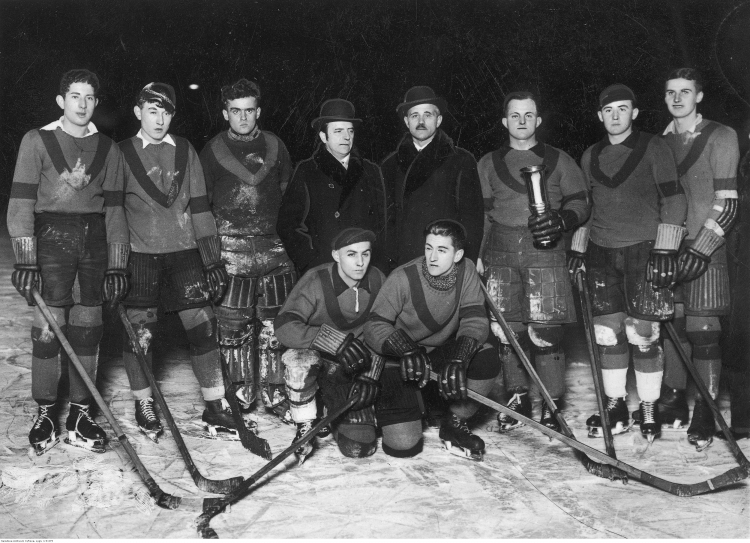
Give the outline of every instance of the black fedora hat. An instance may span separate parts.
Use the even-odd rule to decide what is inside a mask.
[[[420,104],[434,104],[440,110],[441,114],[447,111],[447,103],[443,98],[437,97],[433,89],[427,86],[416,86],[409,89],[404,96],[404,100],[397,108],[397,114],[405,116],[410,108]]]
[[[352,103],[344,99],[334,98],[325,101],[321,106],[319,117],[318,117],[311,122],[311,126],[315,128],[321,124],[326,122],[345,121],[351,122],[355,125],[361,123],[361,119],[355,117],[355,109]]]

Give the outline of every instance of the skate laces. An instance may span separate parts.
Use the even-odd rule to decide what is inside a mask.
[[[42,424],[44,418],[51,420],[51,416],[50,412],[54,406],[50,405],[39,405],[39,412],[36,420],[33,426],[33,429],[38,429]]]
[[[643,424],[655,424],[655,418],[654,411],[655,403],[651,402],[645,402],[645,401],[641,403],[642,418]]]
[[[299,439],[309,432],[313,426],[313,421],[303,421],[297,425],[297,435],[295,440]]]
[[[452,414],[452,425],[457,429],[467,434],[471,434],[466,421],[457,416],[458,415]]]
[[[153,398],[146,398],[139,401],[141,410],[144,417],[149,421],[153,421],[158,420],[153,409]]]
[[[521,397],[522,393],[514,393],[510,401],[506,407],[511,410],[516,411],[520,411],[519,407],[521,406],[522,401]],[[500,421],[505,420],[512,418],[505,414],[506,413],[501,413],[498,417]]]
[[[610,397],[609,399],[608,397],[608,403],[606,407],[606,411],[610,411],[614,410],[618,403],[618,398],[614,397]]]
[[[71,404],[77,406],[79,411],[77,417],[78,422],[83,418],[90,423],[95,424],[94,420],[91,417],[89,411],[89,406],[87,405],[75,404]]]

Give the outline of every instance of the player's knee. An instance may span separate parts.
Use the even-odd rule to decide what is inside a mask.
[[[500,373],[500,363],[498,351],[495,347],[486,342],[475,355],[472,359],[467,370],[467,378],[475,380],[495,379]]]
[[[60,353],[61,344],[48,324],[46,327],[39,327],[33,326],[31,331],[32,347],[32,354],[35,358],[44,359],[48,359],[56,357]]]
[[[562,342],[564,335],[562,327],[557,325],[528,324],[528,332],[531,343],[536,349],[551,352],[557,350]]]
[[[686,328],[686,335],[691,344],[695,347],[716,344],[719,342],[721,334],[720,320],[716,317],[692,317],[687,321]]]
[[[421,420],[402,423],[399,423],[382,427],[383,438],[382,443],[383,452],[391,456],[402,458],[417,456],[423,449],[422,425]]]
[[[341,423],[336,430],[336,439],[339,449],[344,456],[352,458],[362,458],[370,456],[374,454],[377,448],[377,439],[375,427],[371,425],[361,424],[351,424]]]
[[[629,317],[625,319],[625,328],[628,342],[633,346],[649,348],[657,344],[660,336],[660,323],[655,321],[648,321]]]
[[[127,317],[137,338],[140,347],[144,354],[148,353],[151,347],[155,332],[157,321],[157,308],[127,308]],[[134,349],[129,336],[125,331],[124,336],[123,350],[128,353],[134,353]]]
[[[210,308],[200,308],[197,310],[187,310],[180,313],[181,317],[185,326],[186,334],[191,350],[194,354],[204,354],[218,348],[217,329],[217,321]],[[183,317],[182,313],[187,313],[190,311],[197,311],[194,314]]]

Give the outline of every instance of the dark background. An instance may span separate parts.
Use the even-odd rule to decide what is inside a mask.
[[[700,68],[707,78],[706,96],[700,109],[706,116],[737,128],[744,151],[747,143],[750,95],[750,2],[734,0],[531,1],[527,0],[277,1],[0,0],[0,124],[0,213],[6,208],[17,150],[24,133],[60,117],[54,100],[62,72],[83,66],[97,72],[103,84],[101,100],[93,119],[101,131],[120,141],[139,129],[132,111],[136,92],[150,81],[165,81],[177,88],[178,110],[171,131],[188,138],[198,150],[224,126],[218,99],[220,86],[244,76],[259,81],[263,92],[261,126],[278,134],[285,141],[295,162],[309,156],[317,140],[309,125],[325,99],[338,96],[353,101],[364,122],[356,143],[365,156],[377,162],[392,150],[404,128],[394,109],[410,86],[427,83],[449,101],[443,127],[462,146],[479,158],[506,138],[498,113],[505,93],[525,88],[539,94],[544,120],[540,137],[579,158],[585,148],[604,135],[595,112],[599,92],[610,83],[622,82],[634,88],[640,103],[639,127],[652,132],[662,131],[669,119],[662,97],[663,78],[670,69],[685,65]]]

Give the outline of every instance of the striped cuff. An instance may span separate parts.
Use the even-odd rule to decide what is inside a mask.
[[[197,239],[196,241],[204,267],[219,262],[221,259],[221,244],[218,235],[213,235]]]
[[[110,243],[108,246],[108,269],[123,269],[127,268],[128,260],[130,252],[130,245],[122,243]]]
[[[715,192],[715,199],[739,199],[738,190],[720,190]]]
[[[687,229],[681,226],[672,224],[662,223],[658,226],[657,234],[655,242],[654,249],[659,250],[677,251],[678,250],[683,239],[687,233]]]
[[[335,355],[338,349],[346,338],[346,334],[326,324],[323,324],[313,341],[310,348],[333,355]]]
[[[571,250],[576,251],[580,253],[586,253],[588,243],[589,239],[589,227],[582,226],[575,230],[574,234],[572,239]]]
[[[697,252],[710,257],[715,251],[725,243],[725,239],[712,230],[704,227],[700,229],[700,231],[690,247]]]
[[[366,377],[374,380],[375,381],[379,381],[382,371],[385,365],[385,359],[384,357],[371,352],[371,365],[370,369],[366,372],[359,374],[363,377]]]
[[[402,357],[405,353],[413,351],[418,348],[418,345],[410,338],[406,332],[400,329],[396,329],[383,343],[383,353],[387,355],[398,357]]]
[[[11,242],[16,259],[16,263],[20,264],[37,265],[37,238],[33,236],[30,237],[21,237],[11,238]]]
[[[716,235],[724,237],[725,233],[723,229],[715,220],[711,218],[707,218],[702,229],[707,229],[713,231]]]

